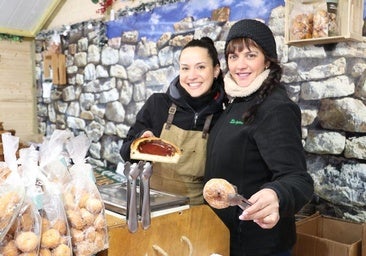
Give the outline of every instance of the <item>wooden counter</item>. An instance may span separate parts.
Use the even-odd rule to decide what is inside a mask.
[[[215,254],[225,256],[229,256],[229,231],[208,205],[201,205],[199,206],[192,206],[188,209],[152,218],[150,227],[145,231],[140,227],[136,233],[130,233],[127,228],[127,225],[124,219],[108,214],[107,218],[109,234],[109,249],[98,253],[97,256],[189,256],[208,256]]]

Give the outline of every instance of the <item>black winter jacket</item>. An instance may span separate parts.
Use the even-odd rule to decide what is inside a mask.
[[[294,215],[311,199],[313,192],[313,181],[307,170],[301,138],[301,114],[298,106],[288,98],[285,88],[281,87],[275,88],[272,92],[259,107],[256,113],[254,121],[250,124],[243,123],[242,114],[255,103],[257,93],[247,97],[235,99],[225,110],[213,128],[208,139],[205,181],[214,178],[223,178],[236,186],[239,194],[247,198],[263,188],[270,188],[276,191],[280,202],[280,220],[273,229],[263,229],[252,221],[242,221],[237,218],[243,212],[237,206],[215,211],[230,230],[231,240],[231,256],[255,256],[268,255],[290,249],[295,243],[296,236]]]
[[[185,130],[202,130],[204,125],[205,120],[208,115],[213,114],[210,130],[223,110],[223,102],[225,98],[225,94],[223,88],[223,83],[216,78],[212,87],[215,92],[212,99],[207,102],[207,99],[201,103],[192,98],[188,99],[195,103],[193,108],[186,99],[179,91],[183,90],[179,83],[179,77],[176,77],[170,85],[166,93],[155,93],[148,98],[148,99],[137,115],[135,124],[130,128],[126,137],[124,140],[120,153],[124,161],[130,161],[130,146],[133,140],[141,136],[144,131],[148,130],[152,131],[154,135],[159,137],[161,133],[164,124],[167,120],[169,107],[170,108],[173,102],[178,106],[173,121],[173,125]]]

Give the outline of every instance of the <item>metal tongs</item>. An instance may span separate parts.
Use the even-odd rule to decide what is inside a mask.
[[[235,185],[231,184],[233,187],[235,191],[235,193],[232,193],[228,194],[227,199],[230,206],[238,206],[243,210],[244,210],[253,204],[251,203],[250,203],[248,199],[247,199],[241,195],[237,193],[237,188]]]
[[[151,217],[150,194],[150,180],[152,173],[152,166],[150,162],[140,161],[138,163],[134,163],[126,162],[124,166],[124,174],[127,178],[127,198],[126,217],[128,229],[131,233],[136,233],[138,226],[139,214],[141,217],[142,228],[145,229],[149,228],[151,223]],[[137,188],[137,184],[139,180],[139,199],[138,197]]]
[[[241,195],[237,193],[230,193],[232,194],[228,194],[228,201],[231,207],[232,206],[238,206],[243,210],[244,210],[253,204],[248,201],[248,200]]]
[[[141,218],[142,228],[145,229],[149,228],[151,221],[150,197],[150,178],[152,174],[152,166],[150,162],[146,162],[143,167],[143,170],[141,174],[140,181],[140,214]]]
[[[127,207],[126,218],[129,231],[132,233],[136,232],[138,228],[138,222],[137,201],[137,180],[140,175],[142,171],[141,164],[142,166],[143,162],[135,163],[131,165],[128,161],[125,165],[124,173],[127,178]]]

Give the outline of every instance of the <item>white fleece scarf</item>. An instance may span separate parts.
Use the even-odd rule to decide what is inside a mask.
[[[231,97],[245,97],[250,95],[258,90],[261,86],[263,82],[268,76],[270,72],[270,69],[266,69],[254,79],[250,85],[246,87],[242,87],[238,86],[236,82],[233,79],[229,71],[227,73],[224,78],[224,88],[226,93]]]

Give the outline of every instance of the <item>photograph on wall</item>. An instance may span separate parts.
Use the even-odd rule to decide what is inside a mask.
[[[108,38],[118,37],[125,31],[135,30],[139,31],[140,37],[145,37],[149,40],[155,41],[159,39],[163,32],[174,32],[174,24],[179,21],[183,20],[188,17],[191,17],[195,20],[210,18],[214,10],[222,8],[227,8],[229,11],[229,20],[232,21],[239,20],[243,18],[253,18],[267,21],[272,9],[280,5],[284,5],[284,0],[278,0],[244,1],[239,1],[227,0],[223,1],[217,0],[206,1],[198,0],[192,0],[190,1],[178,2],[154,8],[146,4],[143,12],[130,15],[126,15],[114,21],[107,22],[107,34]]]

